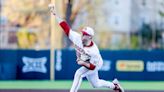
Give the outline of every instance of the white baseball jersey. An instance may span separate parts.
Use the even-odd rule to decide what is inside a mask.
[[[93,45],[90,47],[84,47],[82,43],[81,36],[81,35],[74,31],[70,30],[69,34],[69,38],[73,43],[75,47],[75,49],[77,53],[77,57],[78,59],[81,55],[82,54],[88,54],[90,57],[90,63],[94,64],[98,70],[99,69],[100,69],[103,63],[103,61],[99,51],[98,48],[94,42]]]
[[[61,26],[65,33],[72,42],[74,44],[76,52],[77,52],[77,58],[80,58],[78,57],[84,54],[88,54],[90,57],[90,63],[94,64],[96,67],[96,69],[100,69],[103,63],[103,61],[99,51],[95,43],[93,43],[93,46],[89,47],[84,47],[82,43],[81,35],[74,31],[72,31],[72,30],[66,22],[66,21],[63,20],[58,17],[57,18],[57,19],[60,25]]]

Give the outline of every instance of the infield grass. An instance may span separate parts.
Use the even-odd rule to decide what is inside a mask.
[[[71,85],[72,85],[72,81],[0,81],[0,89],[61,89],[65,90],[70,89]],[[153,82],[153,81],[146,82],[140,81],[135,82],[133,81],[121,81],[122,86],[127,90],[164,90],[164,81]],[[83,81],[81,87],[81,89],[86,90],[94,90],[88,81]],[[102,89],[105,90],[107,89]]]

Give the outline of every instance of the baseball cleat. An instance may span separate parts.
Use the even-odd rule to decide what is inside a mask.
[[[118,80],[116,78],[115,80],[114,78],[113,83],[115,86],[115,88],[113,90],[116,92],[125,92],[123,88],[121,86]]]

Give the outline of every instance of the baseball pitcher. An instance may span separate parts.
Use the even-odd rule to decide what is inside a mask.
[[[60,18],[57,14],[55,10],[55,6],[52,4],[49,5],[49,6],[51,13],[55,16],[57,21],[63,30],[67,37],[71,40],[74,45],[76,51],[77,59],[77,61],[76,59],[78,65],[82,65],[81,66],[76,72],[74,76],[74,78],[72,86],[70,90],[70,92],[76,92],[78,91],[82,81],[83,77],[86,77],[87,79],[91,84],[94,88],[101,88],[103,87],[112,89],[116,92],[124,92],[123,88],[120,85],[117,79],[114,79],[113,82],[109,82],[101,79],[99,79],[98,72],[101,67],[102,67],[103,63],[103,61],[98,48],[97,46],[92,39],[94,35],[94,30],[90,27],[84,27],[81,31],[82,34],[81,35],[71,29],[67,23],[67,22]]]

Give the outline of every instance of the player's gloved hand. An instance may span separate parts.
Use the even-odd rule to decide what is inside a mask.
[[[53,4],[49,4],[48,6],[50,11],[53,15],[56,15],[55,5]]]
[[[91,57],[90,56],[85,54],[81,54],[80,56],[80,60],[87,62],[89,62]]]
[[[94,70],[96,66],[90,63],[91,62],[87,62],[80,60],[76,62],[78,63],[77,64],[85,67],[90,70]]]

